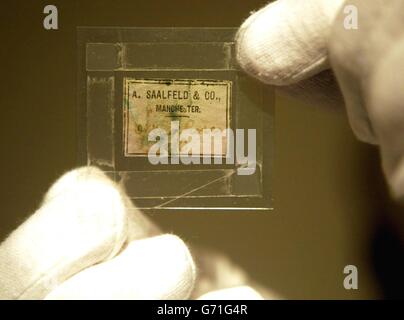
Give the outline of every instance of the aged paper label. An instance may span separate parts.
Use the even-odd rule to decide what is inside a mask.
[[[136,156],[147,155],[149,149],[155,142],[149,141],[149,132],[157,128],[164,129],[170,138],[173,121],[179,128],[179,133],[186,129],[195,129],[202,137],[204,129],[219,130],[223,132],[229,127],[230,121],[231,95],[231,81],[225,80],[188,80],[142,79],[124,78],[124,156]],[[224,156],[226,152],[226,135],[223,134],[222,149],[218,151],[212,150],[210,156]],[[181,154],[182,146],[187,141],[180,141],[179,153]]]

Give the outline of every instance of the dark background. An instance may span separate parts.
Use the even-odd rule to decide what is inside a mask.
[[[338,112],[326,110],[277,96],[275,114],[275,212],[267,214],[257,213],[217,214],[165,214],[152,217],[167,230],[175,232],[188,241],[210,246],[227,253],[257,280],[288,298],[364,298],[393,297],[401,293],[395,289],[404,283],[395,272],[403,270],[397,255],[401,249],[393,232],[395,224],[391,222],[395,211],[386,194],[376,149],[356,141],[351,132],[344,111]],[[0,193],[2,208],[0,218],[0,238],[2,239],[35,210],[48,187],[64,172],[76,166],[76,26],[217,27],[238,27],[250,13],[267,3],[259,0],[171,1],[95,1],[65,1],[3,0],[0,5],[1,19],[0,55],[1,67],[1,160],[2,180]],[[359,291],[348,291],[343,288],[343,267],[349,264],[355,264],[359,270]],[[59,12],[59,30],[48,31],[43,28],[43,7],[48,4],[56,5]]]

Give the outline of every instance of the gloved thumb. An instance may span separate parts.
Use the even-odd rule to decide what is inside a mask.
[[[237,57],[241,66],[246,72],[264,82],[269,84],[282,86],[296,83],[329,68],[327,53],[327,44],[334,20],[344,0],[278,0],[265,7],[252,15],[242,25],[237,36]]]

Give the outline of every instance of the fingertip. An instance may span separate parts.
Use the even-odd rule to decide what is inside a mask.
[[[70,171],[61,176],[50,188],[47,192],[44,198],[44,203],[45,203],[66,192],[77,190],[79,188],[91,187],[93,184],[99,185],[103,185],[111,187],[113,186],[113,182],[107,177],[105,173],[100,170],[99,168],[91,166],[85,166]]]
[[[164,266],[164,273],[156,267],[155,274],[157,279],[153,279],[156,285],[165,283],[162,289],[160,287],[160,290],[165,293],[159,298],[170,299],[186,299],[190,296],[195,284],[196,278],[196,268],[193,258],[189,249],[182,239],[175,235],[169,234],[158,236],[144,240],[147,245],[147,250],[156,253],[157,257],[150,256],[151,260],[156,260],[155,263],[150,260],[149,265],[160,265]]]
[[[71,233],[80,235],[83,246],[93,243],[95,245],[98,240],[100,244],[107,240],[112,245],[110,254],[104,258],[112,257],[119,251],[127,236],[127,214],[124,200],[120,190],[117,184],[107,177],[107,175],[99,169],[95,167],[88,166],[72,170],[64,175],[56,181],[45,196],[43,207],[48,213],[47,222],[44,217],[42,223],[48,224],[49,230],[57,226],[54,220],[59,218],[61,227],[65,221],[65,228],[70,228]]]
[[[236,54],[239,64],[246,72],[264,82],[269,84],[281,86],[294,84],[328,68],[327,47],[327,41],[333,18],[339,8],[341,1],[310,0],[306,1],[296,0],[279,0],[271,3],[249,17],[240,28],[236,37]]]
[[[236,58],[241,68],[249,74],[266,83],[277,85],[282,85],[283,83],[282,79],[279,79],[279,71],[276,63],[273,59],[270,53],[271,47],[275,47],[278,38],[273,34],[269,28],[270,21],[272,17],[273,8],[274,4],[270,4],[256,12],[246,19],[239,29],[236,36]]]

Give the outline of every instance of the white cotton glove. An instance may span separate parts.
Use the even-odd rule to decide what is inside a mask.
[[[243,24],[237,36],[237,57],[240,64],[248,73],[266,83],[281,86],[281,90],[295,97],[312,103],[338,105],[342,103],[340,91],[342,91],[352,129],[358,138],[363,141],[380,145],[384,170],[394,196],[400,200],[404,200],[404,31],[404,0],[353,0],[349,1],[335,0],[278,0],[255,13]],[[346,23],[353,9],[357,9],[358,17],[358,29],[346,29]],[[334,75],[338,81],[339,89],[336,84]],[[335,74],[329,71],[330,66]]]
[[[105,299],[146,298],[164,299],[168,298],[183,299],[189,296],[193,288],[195,276],[195,267],[187,247],[178,237],[171,235],[158,235],[158,230],[135,207],[127,207],[129,201],[124,193],[97,168],[82,168],[64,175],[48,192],[41,207],[0,245],[0,299]]]
[[[169,234],[163,234],[138,210],[133,206],[125,193],[100,170],[92,167],[86,167],[68,172],[54,184],[46,195],[40,208],[4,241],[0,246],[0,299],[185,299],[191,297],[196,280],[196,268],[188,248],[179,237]],[[199,289],[196,294],[204,294],[209,290],[246,285],[239,281],[221,281],[220,286],[212,283],[207,287]],[[232,292],[233,297],[244,297],[246,292],[234,287],[220,296],[225,296]],[[252,288],[248,293],[255,298],[260,296]],[[235,271],[233,279],[246,280]]]

